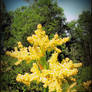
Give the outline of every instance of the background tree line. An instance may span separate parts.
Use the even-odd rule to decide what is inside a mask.
[[[36,25],[40,23],[44,26],[44,30],[46,30],[47,36],[48,34],[51,39],[53,36],[53,34],[58,33],[61,37],[67,36],[68,33],[71,38],[70,42],[67,44],[66,49],[67,47],[66,53],[68,56],[75,60],[77,60],[76,59],[84,62],[85,63],[91,63],[92,47],[92,42],[91,44],[92,37],[91,30],[92,22],[91,24],[92,18],[90,11],[85,11],[80,14],[78,20],[76,21],[72,21],[67,23],[64,14],[64,10],[58,6],[57,2],[53,0],[34,0],[33,4],[32,4],[28,6],[24,6],[20,8],[18,8],[14,11],[11,11],[7,12],[5,8],[4,4],[2,1],[1,16],[2,16],[1,19],[2,22],[1,23],[0,29],[1,29],[0,35],[1,39],[0,42],[1,40],[1,53],[4,53],[4,51],[2,50],[11,49],[15,46],[18,41],[21,41],[24,45],[28,46],[28,44],[26,40],[27,36],[32,35],[36,27]],[[28,2],[31,0],[25,0]]]

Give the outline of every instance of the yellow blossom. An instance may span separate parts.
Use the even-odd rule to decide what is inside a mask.
[[[82,65],[82,63],[76,63],[75,62],[74,67],[81,67]]]
[[[76,81],[76,79],[72,77],[70,78],[72,81]]]
[[[37,26],[38,29],[41,29],[42,27],[41,23],[40,25],[39,23]]]
[[[72,84],[71,84],[67,90],[67,92],[71,92],[71,89],[78,84],[75,82]],[[72,90],[72,92],[73,92],[73,91]],[[75,90],[75,92],[76,92],[76,91]]]
[[[52,92],[56,90],[56,92],[62,92],[62,81],[68,80],[66,79],[69,78],[73,81],[75,81],[77,80],[72,77],[72,76],[76,75],[78,72],[78,67],[82,66],[82,63],[73,63],[73,61],[68,58],[68,57],[62,60],[61,63],[58,61],[58,54],[61,53],[61,50],[56,46],[61,45],[67,42],[68,40],[69,42],[69,37],[61,38],[59,38],[58,34],[56,34],[53,36],[55,37],[50,40],[48,36],[42,28],[42,25],[40,24],[37,25],[37,30],[35,30],[34,34],[31,36],[27,37],[28,42],[31,44],[32,44],[32,46],[28,46],[28,47],[23,46],[21,42],[18,42],[18,47],[16,47],[15,46],[14,51],[7,51],[6,54],[18,59],[18,61],[14,64],[16,65],[20,64],[24,59],[26,62],[26,63],[30,63],[32,60],[36,60],[37,62],[32,64],[34,65],[32,67],[30,70],[31,73],[25,73],[24,75],[18,74],[16,78],[16,81],[23,83],[29,86],[31,81],[36,80],[38,82],[42,82],[44,87],[46,88],[48,85],[49,91],[50,92]],[[40,62],[42,57],[46,54],[46,51],[51,51],[54,50],[54,52],[50,58],[47,62],[49,67],[50,68],[46,69],[38,62]],[[76,84],[76,82],[74,84],[70,85],[70,86],[67,92],[70,92],[72,87],[73,88]]]
[[[21,42],[18,42],[18,48],[16,47],[15,46],[14,51],[10,51],[6,52],[6,54],[18,59],[18,60],[19,61],[14,64],[16,65],[20,64],[24,59],[27,63],[30,63],[31,60],[40,60],[40,58],[44,56],[46,52],[46,51],[50,51],[54,50],[58,53],[59,53],[62,51],[56,47],[59,45],[61,45],[65,43],[69,40],[69,37],[63,38],[64,39],[60,38],[59,38],[58,34],[56,34],[53,36],[55,37],[50,40],[49,39],[45,32],[42,28],[42,25],[40,24],[37,25],[37,30],[35,30],[34,34],[31,36],[27,37],[28,42],[34,45],[31,47],[32,46],[26,47],[24,47]]]
[[[66,77],[71,77],[70,79],[73,81],[76,81],[76,79],[75,79],[70,76],[76,75],[78,71],[79,70],[75,67],[71,65],[73,65],[73,63],[70,59],[68,62],[63,63],[63,64],[58,62],[57,59],[58,53],[54,52],[54,55],[53,53],[51,57],[48,61],[50,66],[49,65],[49,69],[43,69],[40,71],[37,64],[35,63],[33,63],[33,67],[31,69],[32,74],[26,75],[28,76],[24,75],[21,75],[21,78],[18,74],[19,78],[18,76],[16,80],[20,82],[22,82],[27,85],[28,85],[29,81],[28,83],[28,79],[30,82],[34,80],[38,80],[36,81],[41,82],[45,85],[42,86],[47,87],[48,85],[49,89],[49,92],[51,92],[55,90],[57,91],[55,92],[62,92],[62,80],[65,80]],[[71,88],[75,86],[77,84],[75,83],[73,84],[69,87],[69,88],[67,92],[70,92]],[[25,77],[23,76],[26,76],[26,80],[24,79]]]
[[[19,48],[23,47],[22,43],[20,42],[18,42],[18,46]]]
[[[83,82],[83,86],[87,89],[89,88],[90,84],[92,84],[92,80],[88,80],[90,81]]]
[[[54,50],[59,53],[61,53],[61,50],[56,47],[55,46]]]

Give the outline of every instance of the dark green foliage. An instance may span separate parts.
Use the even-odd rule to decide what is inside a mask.
[[[82,83],[81,82],[89,80],[92,80],[92,72],[91,74],[92,69],[92,65],[87,66],[85,68],[85,66],[80,68],[78,75],[77,74],[78,82]]]
[[[86,59],[85,60],[90,64],[92,64],[91,60],[92,54],[92,31],[91,33],[92,29],[92,16],[90,11],[86,11],[82,12],[82,13],[79,17],[78,22],[80,26],[80,28],[83,30],[82,34],[83,34],[82,38],[82,42],[85,55]]]
[[[92,47],[91,38],[92,40],[91,36],[92,37],[91,33],[90,29],[91,31],[91,27],[92,23],[91,22],[92,18],[89,11],[86,11],[81,14],[80,15],[78,21],[70,21],[72,22],[68,23],[68,27],[71,29],[68,31],[71,37],[71,40],[68,46],[69,52],[69,57],[74,60],[77,60],[82,62],[86,65],[92,64],[91,59],[92,55],[91,51],[92,53]]]
[[[4,50],[5,44],[4,46],[4,41],[8,41],[6,40],[9,38],[10,34],[9,28],[11,23],[12,17],[10,16],[14,13],[12,12],[7,13],[6,11],[5,4],[4,6],[3,0],[1,0],[0,3],[0,54],[4,54]],[[8,30],[8,31],[7,32],[7,30]]]

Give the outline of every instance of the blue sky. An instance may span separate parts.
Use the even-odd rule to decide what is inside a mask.
[[[86,10],[90,10],[91,8],[91,0],[58,0],[58,5],[64,9],[64,13],[67,19],[67,21],[76,20],[77,19],[79,14],[83,11]],[[15,10],[16,8],[20,8],[19,7],[28,5],[28,3],[23,0],[4,0],[5,5],[8,11],[13,10]],[[34,0],[31,0],[31,4],[32,2]]]
[[[91,0],[58,0],[58,2],[59,6],[64,8],[64,13],[67,18],[67,21],[70,21],[75,19],[76,20],[77,19],[79,14],[81,14],[82,11],[86,10],[90,10],[91,8]]]
[[[7,10],[10,11],[11,10],[15,10],[16,8],[20,8],[19,7],[28,5],[28,3],[22,0],[3,0],[5,4]]]

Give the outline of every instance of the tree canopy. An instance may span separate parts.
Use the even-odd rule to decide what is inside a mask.
[[[37,0],[37,2],[35,2],[31,5],[24,7],[19,8],[14,11],[12,15],[13,19],[12,17],[12,22],[10,28],[9,26],[9,31],[11,36],[8,38],[6,43],[5,44],[6,47],[10,47],[15,46],[17,41],[20,41],[24,43],[24,45],[27,44],[29,43],[25,43],[26,41],[27,36],[31,35],[35,29],[37,25],[37,24],[41,23],[44,27],[45,30],[47,30],[46,32],[51,38],[53,35],[51,33],[55,34],[56,32],[60,34],[62,30],[62,27],[64,24],[65,19],[63,9],[59,7],[56,1],[52,0]]]
[[[82,12],[79,16],[79,17],[77,21],[72,21],[69,23],[68,24],[69,29],[70,28],[69,32],[71,36],[71,40],[70,44],[69,48],[70,46],[70,52],[69,56],[70,56],[75,59],[82,61],[87,65],[90,64],[92,64],[91,60],[92,52],[92,46],[91,39],[92,41],[91,27],[92,25],[91,20],[92,22],[92,17],[89,11],[86,11]]]

